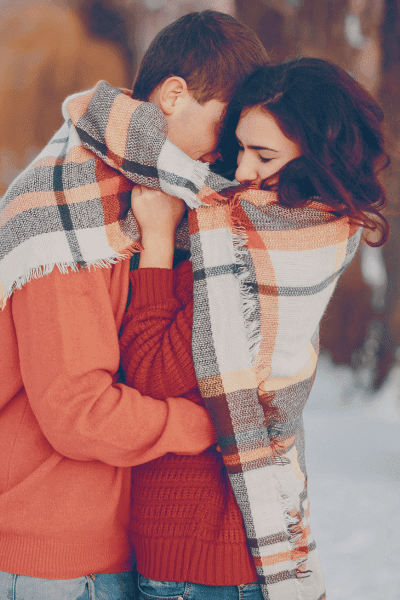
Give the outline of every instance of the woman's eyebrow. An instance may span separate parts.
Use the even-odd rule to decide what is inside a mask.
[[[252,145],[249,145],[248,148],[256,150],[266,150],[271,151],[276,153],[279,151],[268,147]]]
[[[262,146],[252,145],[248,145],[247,147],[254,150],[264,150],[271,151],[277,153],[279,151],[268,147]],[[243,144],[236,134],[235,135],[236,140],[239,144]]]

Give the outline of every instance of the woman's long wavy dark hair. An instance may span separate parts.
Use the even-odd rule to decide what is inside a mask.
[[[389,227],[387,220],[380,212],[387,203],[384,189],[378,177],[379,173],[388,166],[390,159],[384,147],[384,138],[382,130],[383,112],[368,92],[364,89],[343,69],[324,60],[312,58],[299,58],[274,66],[265,66],[253,73],[240,87],[228,108],[225,126],[221,137],[220,148],[226,167],[225,173],[232,174],[238,151],[238,146],[234,134],[241,112],[245,109],[259,106],[273,116],[285,135],[300,146],[302,155],[286,164],[279,172],[278,182],[274,185],[271,178],[264,181],[261,187],[265,189],[276,189],[280,203],[287,207],[299,207],[305,205],[313,197],[330,206],[334,212],[344,215],[368,229],[379,233],[380,239],[374,242],[366,240],[372,246],[380,246],[388,239]]]

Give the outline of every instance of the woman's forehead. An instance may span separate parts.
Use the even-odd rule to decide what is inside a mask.
[[[269,147],[271,139],[275,140],[280,143],[287,139],[272,114],[258,106],[245,109],[242,112],[236,130],[236,135],[241,142],[245,142],[247,145]]]

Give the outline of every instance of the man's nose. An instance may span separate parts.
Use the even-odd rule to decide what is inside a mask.
[[[244,156],[243,155],[239,162],[237,169],[235,173],[235,179],[240,183],[248,181],[254,181],[258,179],[258,174],[256,169],[251,160]]]

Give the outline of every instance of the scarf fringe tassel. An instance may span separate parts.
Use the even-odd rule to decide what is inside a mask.
[[[61,274],[66,274],[69,272],[78,272],[82,269],[110,268],[115,264],[125,259],[130,258],[134,251],[138,251],[140,245],[135,244],[132,248],[128,249],[125,254],[117,254],[109,258],[102,259],[86,262],[81,266],[74,261],[55,263],[37,267],[33,267],[27,270],[25,274],[17,279],[9,290],[5,290],[0,281],[0,310],[4,310],[7,301],[15,291],[20,289],[32,280],[40,278],[51,273],[56,266],[59,270]]]
[[[235,275],[239,284],[239,289],[245,328],[248,345],[248,349],[253,367],[257,368],[257,361],[260,350],[262,339],[259,323],[259,321],[255,316],[257,305],[255,295],[252,289],[248,284],[249,278],[249,273],[248,268],[245,263],[245,257],[247,253],[247,237],[244,229],[235,228],[235,232],[231,232],[235,258]]]
[[[199,199],[196,195],[204,185],[204,183],[209,173],[209,167],[208,163],[203,163],[196,161],[193,166],[191,164],[192,169],[189,180],[193,185],[196,188],[195,191],[186,187],[179,186],[179,196],[186,204],[190,209],[195,209],[207,205]],[[168,181],[162,178],[162,172],[160,172],[160,185],[162,190],[167,193],[173,195],[177,195],[176,184],[172,184]]]
[[[286,528],[293,553],[299,552],[301,547],[308,548],[307,540],[303,540],[304,532],[304,526],[302,523],[301,518],[297,510],[291,506],[291,500],[284,488],[286,483],[290,486],[290,482],[278,477],[278,488],[282,502],[283,512]],[[306,568],[308,555],[308,551],[305,556],[297,558],[296,563],[296,578],[297,596],[298,600],[315,600],[315,593],[312,585],[310,586],[307,585],[307,579],[312,575],[312,571]]]

